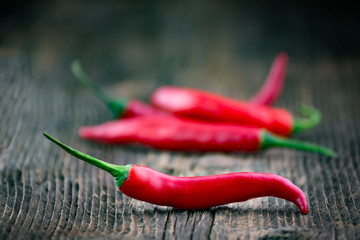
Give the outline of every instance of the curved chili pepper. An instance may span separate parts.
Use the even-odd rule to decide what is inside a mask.
[[[317,145],[279,137],[272,134],[260,128],[218,123],[196,121],[165,116],[148,116],[121,120],[117,120],[90,127],[83,127],[79,129],[79,134],[82,138],[95,141],[111,144],[140,143],[159,149],[181,151],[199,151],[203,152],[216,151],[225,152],[238,151],[253,152],[275,146],[315,152],[332,157],[337,156],[332,150]]]
[[[254,104],[261,105],[272,105],[277,99],[281,93],[284,83],[286,67],[288,60],[288,55],[284,52],[280,52],[276,57],[272,65],[265,82],[259,91],[251,98],[250,102]]]
[[[111,111],[115,118],[125,118],[137,116],[152,115],[162,115],[171,114],[135,99],[115,99],[109,96],[98,87],[86,74],[80,64],[79,60],[74,60],[71,66],[71,69],[75,77],[104,103]],[[250,101],[251,102],[258,105],[269,105],[273,103],[280,94],[282,90],[287,59],[286,53],[280,53],[275,59],[267,78],[265,82],[261,88]]]
[[[116,179],[116,184],[120,191],[126,195],[135,199],[158,205],[169,206],[181,209],[204,209],[235,202],[245,201],[254,198],[269,196],[281,198],[293,202],[299,209],[302,214],[308,214],[308,205],[304,193],[295,185],[290,180],[275,174],[268,173],[242,172],[225,174],[208,176],[192,177],[176,177],[165,174],[144,166],[136,165],[129,165],[121,166],[108,163],[100,160],[78,151],[62,143],[44,132],[46,137],[70,154],[111,174]]]
[[[95,84],[93,83],[83,70],[78,60],[75,60],[71,66],[72,71],[76,78],[84,85],[102,101],[111,111],[115,118],[128,118],[136,116],[159,115],[169,115],[171,114],[159,109],[154,107],[143,102],[139,100],[133,99],[115,99],[109,96],[104,92]]]
[[[261,106],[231,99],[216,94],[196,89],[170,86],[166,86],[158,89],[154,92],[151,98],[153,105],[160,108],[173,113],[179,116],[198,119],[249,125],[264,128],[278,135],[287,136],[310,128],[318,124],[321,119],[321,114],[314,108],[302,106],[301,112],[309,118],[303,119],[296,118],[288,111],[284,109]]]

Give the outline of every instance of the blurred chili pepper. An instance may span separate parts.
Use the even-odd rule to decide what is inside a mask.
[[[71,68],[73,73],[77,79],[93,93],[109,108],[115,118],[128,118],[136,116],[159,115],[169,115],[171,114],[159,109],[154,107],[143,102],[139,100],[133,99],[116,99],[109,96],[103,91],[102,91],[100,87],[93,83],[83,70],[78,60],[76,60],[72,63]]]
[[[284,52],[280,52],[276,57],[272,65],[265,82],[259,91],[251,98],[250,102],[254,104],[261,105],[272,105],[277,99],[280,95],[282,91],[284,83],[286,70],[286,66],[288,61],[288,55]]]
[[[108,163],[100,160],[78,151],[62,143],[44,132],[46,137],[72,155],[84,161],[110,173],[115,178],[117,187],[125,194],[130,197],[143,201],[159,205],[169,206],[181,209],[204,209],[229,203],[244,201],[254,198],[269,196],[281,198],[292,202],[296,204],[302,214],[308,214],[308,205],[304,193],[295,185],[287,179],[275,174],[250,172],[241,172],[209,176],[191,177],[176,177],[167,175],[147,167],[136,165],[129,165],[121,166]]]
[[[284,109],[256,105],[232,99],[219,95],[201,90],[189,88],[170,86],[164,86],[156,90],[152,95],[151,100],[154,106],[165,110],[182,117],[198,119],[209,121],[229,122],[229,123],[254,126],[266,129],[278,135],[287,136],[308,129],[317,125],[321,120],[321,114],[315,108],[304,106],[300,109],[301,113],[309,118],[306,119],[295,118],[290,112]]]
[[[233,151],[238,151],[253,152],[271,147],[284,147],[320,153],[334,158],[336,155],[332,150],[313,144],[298,141],[279,137],[259,128],[242,126],[231,124],[224,124],[198,121],[176,118],[169,116],[144,116],[121,120],[117,120],[90,127],[83,127],[79,129],[79,134],[82,138],[110,144],[139,143],[147,145],[158,149],[182,151],[201,151],[205,152],[214,151],[226,152]]]
[[[160,115],[171,114],[135,99],[115,99],[109,96],[87,76],[80,64],[79,60],[74,60],[71,66],[71,69],[75,77],[94,94],[103,102],[104,102],[113,114],[115,118],[126,118],[135,116],[152,115]],[[288,57],[286,53],[280,53],[275,59],[266,80],[261,88],[250,101],[251,102],[258,105],[269,105],[274,103],[277,98],[281,93],[284,81],[285,70]]]

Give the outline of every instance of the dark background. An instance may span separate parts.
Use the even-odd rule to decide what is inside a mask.
[[[0,239],[33,238],[102,238],[147,239],[151,238],[180,239],[248,239],[360,239],[360,182],[359,133],[360,18],[356,7],[347,2],[322,4],[308,1],[76,1],[58,0],[54,1],[7,1],[1,3],[0,14],[0,184]],[[232,153],[179,153],[155,150],[139,146],[106,146],[81,140],[77,135],[79,126],[96,124],[112,119],[111,113],[101,103],[77,82],[70,72],[70,64],[76,58],[80,59],[87,72],[105,91],[114,96],[139,98],[146,101],[153,90],[164,84],[197,87],[242,100],[249,99],[263,83],[273,59],[281,50],[290,54],[284,91],[275,106],[286,108],[295,113],[300,102],[317,107],[323,113],[323,121],[318,127],[293,137],[327,146],[338,152],[339,158],[331,159],[315,154],[277,148],[254,154]],[[145,203],[128,198],[115,188],[112,177],[71,157],[43,138],[42,131],[46,131],[72,146],[89,154],[116,164],[142,164],[172,175],[183,176],[207,175],[238,171],[272,172],[287,177],[304,191],[309,203],[309,215],[301,215],[293,204],[276,198],[261,198],[200,211],[182,211]]]

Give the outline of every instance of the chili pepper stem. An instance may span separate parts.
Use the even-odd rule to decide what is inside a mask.
[[[125,111],[126,110],[128,101],[125,99],[114,99],[109,96],[87,76],[82,67],[79,60],[74,60],[72,63],[71,68],[72,72],[77,79],[93,93],[108,107],[114,116],[116,118],[120,117]]]
[[[261,131],[261,144],[260,148],[265,149],[271,147],[283,147],[313,152],[319,153],[331,157],[336,158],[337,154],[332,150],[315,144],[298,141],[286,138],[279,137],[269,133],[265,131]]]
[[[306,117],[307,117],[307,119],[303,119],[297,118],[294,117],[293,121],[293,129],[292,133],[297,133],[311,128],[315,126],[320,123],[322,117],[320,112],[316,109],[312,107],[304,105],[302,105],[299,110],[300,114]]]
[[[63,143],[49,135],[48,133],[44,132],[44,136],[57,145],[62,148],[71,155],[88,163],[108,172],[109,173],[114,177],[115,177],[116,185],[120,188],[123,182],[127,179],[130,169],[132,165],[126,165],[124,166],[111,164],[98,159],[72,148]]]

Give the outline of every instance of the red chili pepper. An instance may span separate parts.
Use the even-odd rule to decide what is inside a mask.
[[[104,102],[113,114],[115,118],[127,118],[136,116],[153,115],[162,115],[171,114],[166,112],[138,100],[132,99],[129,100],[125,99],[115,99],[110,97],[97,86],[94,84],[83,70],[79,61],[75,60],[72,64],[71,68],[74,76],[103,102]],[[250,101],[251,102],[258,105],[269,105],[273,103],[280,94],[282,89],[284,78],[287,59],[286,53],[280,53],[276,58],[272,66],[268,76],[264,84],[259,91]]]
[[[288,60],[288,55],[283,52],[277,55],[273,63],[266,80],[260,90],[251,98],[250,102],[254,104],[261,105],[272,105],[276,100],[279,96],[281,94],[284,83],[286,67]]]
[[[62,148],[70,154],[82,160],[108,172],[115,178],[116,184],[121,192],[132,198],[154,204],[172,207],[182,209],[205,209],[216,206],[236,202],[245,201],[249,199],[260,197],[271,196],[281,198],[292,202],[296,204],[302,214],[308,214],[308,205],[304,193],[295,185],[289,180],[276,174],[249,172],[242,172],[225,174],[208,176],[192,177],[176,177],[167,175],[147,167],[136,165],[128,165],[122,166],[110,164],[80,152],[64,144],[45,133],[44,134],[47,138]]]
[[[284,136],[289,136],[293,133],[299,132],[317,125],[321,119],[321,114],[314,108],[302,106],[302,113],[309,119],[301,119],[295,118],[288,110],[277,108],[272,108],[264,106],[260,106],[228,98],[205,91],[189,88],[166,86],[158,89],[153,93],[151,100],[155,106],[183,117],[198,119],[224,122],[228,122],[236,124],[249,125],[264,128],[276,134]]]
[[[141,143],[159,149],[181,151],[200,151],[204,152],[215,151],[225,152],[234,151],[238,151],[253,152],[275,146],[284,147],[320,153],[334,158],[337,155],[331,150],[317,145],[279,137],[271,134],[263,129],[252,127],[241,126],[232,124],[224,124],[209,122],[203,122],[177,118],[166,116],[148,116],[128,119],[111,121],[100,125],[80,128],[79,134],[82,138],[110,144]]]

